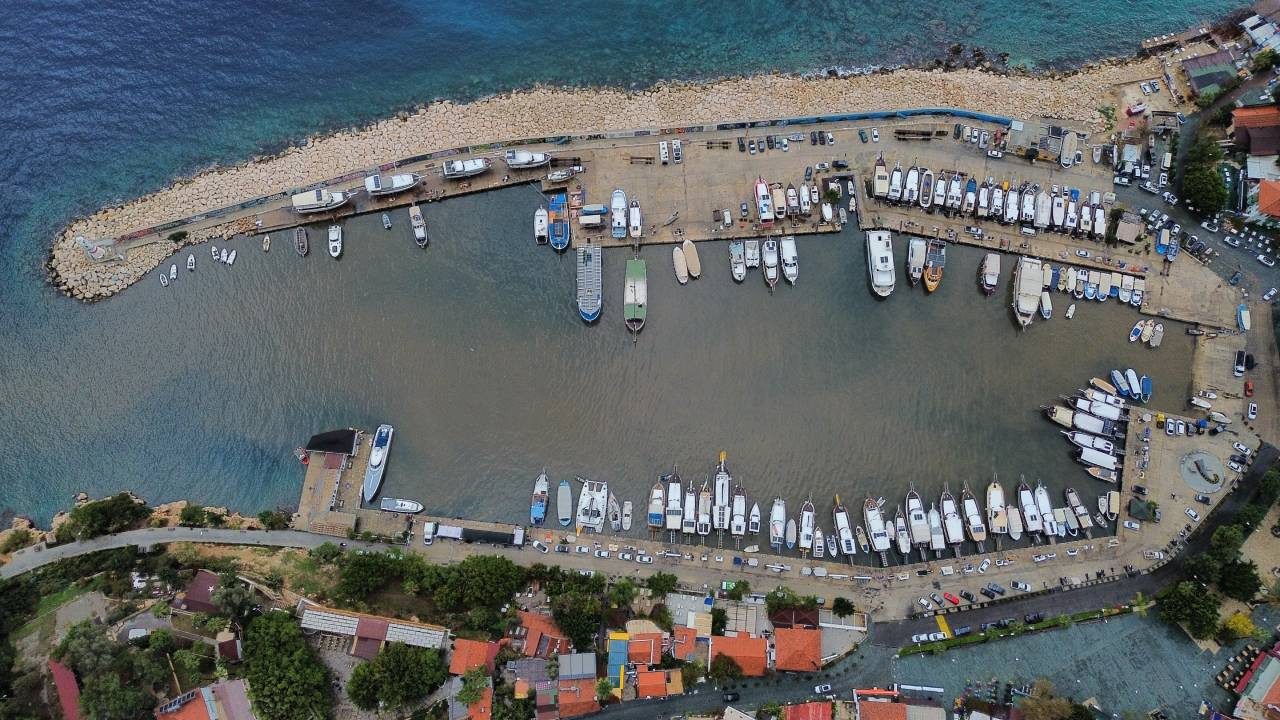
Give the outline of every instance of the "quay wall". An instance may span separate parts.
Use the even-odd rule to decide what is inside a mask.
[[[1097,108],[1110,104],[1111,88],[1130,79],[1159,75],[1158,61],[1149,59],[1104,63],[1063,77],[1009,76],[974,70],[947,71],[906,69],[889,73],[840,78],[803,78],[774,75],[724,80],[706,84],[661,85],[638,93],[609,89],[536,88],[463,104],[440,102],[365,127],[312,138],[277,155],[229,168],[215,167],[162,190],[71,222],[53,244],[50,261],[51,279],[62,291],[81,299],[100,299],[126,288],[180,247],[162,236],[178,228],[189,231],[183,245],[254,231],[252,220],[242,216],[253,208],[317,184],[355,179],[373,168],[388,167],[390,158],[420,159],[490,149],[514,142],[564,142],[573,136],[584,140],[742,127],[895,117],[902,113],[980,113],[993,122],[1007,123],[1007,117],[1047,116],[1099,130],[1105,121]],[[102,263],[90,261],[76,240],[79,235],[92,240],[118,239],[124,260]],[[740,120],[726,123],[723,118],[779,118],[775,120]],[[219,219],[241,213],[233,222]],[[920,110],[885,111],[894,107]]]

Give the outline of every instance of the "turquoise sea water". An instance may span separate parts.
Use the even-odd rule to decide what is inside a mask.
[[[803,434],[755,422],[723,437],[698,434],[726,416],[708,404],[582,410],[569,402],[584,377],[601,388],[627,387],[641,371],[592,361],[617,353],[613,328],[587,333],[557,311],[488,348],[513,355],[489,365],[462,362],[489,330],[513,331],[512,302],[543,302],[568,292],[568,263],[491,275],[504,233],[527,226],[524,192],[484,200],[511,214],[510,224],[453,230],[488,254],[427,263],[439,275],[430,292],[456,285],[455,291],[427,299],[410,292],[422,279],[389,275],[366,259],[345,260],[339,276],[317,259],[288,269],[247,257],[231,271],[202,266],[204,290],[160,295],[152,283],[90,308],[65,299],[43,283],[48,240],[68,218],[163,186],[178,177],[212,164],[273,152],[306,135],[380,117],[440,97],[466,99],[538,83],[640,87],[660,80],[915,62],[944,55],[953,41],[1010,53],[1011,61],[1046,67],[1131,51],[1139,39],[1234,7],[1221,0],[1076,3],[76,3],[69,0],[32,0],[8,15],[0,41],[0,508],[46,518],[80,489],[97,494],[132,487],[154,501],[187,497],[249,509],[293,500],[297,478],[286,452],[310,431],[351,423],[369,425],[409,410],[397,406],[433,407],[429,424],[398,436],[402,470],[436,478],[474,473],[466,482],[518,480],[509,498],[525,494],[527,467],[561,463],[566,471],[609,472],[604,460],[671,412],[689,426],[682,448],[706,448],[708,462],[729,437],[770,435],[779,446],[793,445]],[[766,351],[738,370],[744,383],[769,382],[784,352],[813,353],[802,362],[816,403],[825,377],[838,361],[828,338]],[[477,503],[447,481],[398,487],[430,493],[441,482],[440,508],[514,519],[523,509],[504,501],[501,508],[468,506]],[[413,384],[451,386],[441,367],[474,381],[476,371],[493,375],[444,411]],[[657,444],[627,450],[637,501],[649,475],[667,462]],[[816,287],[799,308],[821,318],[843,310]],[[761,336],[753,326],[719,339],[739,353],[757,353],[750,340]],[[690,362],[696,377],[720,382],[714,350]],[[577,369],[548,389],[539,363]],[[536,297],[504,296],[514,278],[540,286]],[[688,325],[670,341],[686,349],[706,336]],[[435,444],[468,427],[467,453]],[[432,227],[447,227],[463,204],[446,204]],[[564,442],[563,457],[546,457],[547,437]],[[631,419],[599,437],[591,423]],[[673,313],[666,325],[694,322],[688,313]],[[495,431],[485,419],[520,417]],[[603,398],[634,403],[637,392]],[[715,305],[695,310],[714,322]]]

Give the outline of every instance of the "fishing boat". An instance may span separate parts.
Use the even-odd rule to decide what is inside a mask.
[[[1058,526],[1053,514],[1053,509],[1051,505],[1047,489],[1037,479],[1037,485],[1033,493],[1043,528],[1043,532],[1046,537],[1058,535]]]
[[[988,521],[988,532],[995,534],[1008,534],[1008,522],[1003,489],[998,481],[994,480],[989,485],[987,491]]]
[[[941,281],[946,261],[946,248],[945,241],[938,239],[930,239],[927,244],[925,265],[923,279],[924,285],[927,292],[932,293],[937,289]]]
[[[1045,406],[1046,416],[1054,422],[1067,428],[1071,428],[1073,423],[1073,418],[1074,412],[1070,409],[1060,405]]]
[[[975,215],[980,219],[988,216],[990,209],[990,192],[991,190],[989,182],[979,185]]]
[[[1134,324],[1129,334],[1129,342],[1136,342],[1142,334],[1145,323],[1141,320],[1140,320]]]
[[[426,232],[426,224],[421,210],[416,203],[410,205],[408,212],[416,244],[420,247],[425,247],[428,243],[428,238]]]
[[[930,509],[927,515],[927,520],[929,528],[929,547],[935,552],[935,556],[940,557],[946,546],[945,538],[941,514],[938,509],[936,503],[931,503]]]
[[[1153,389],[1153,382],[1149,376],[1142,375],[1139,382],[1140,392],[1140,398],[1141,402],[1146,403],[1150,401]]]
[[[548,244],[549,240],[548,231],[548,210],[544,207],[539,207],[534,214],[534,230],[535,244],[542,245]]]
[[[573,506],[572,489],[569,480],[565,479],[560,481],[558,486],[557,505],[558,523],[563,527],[567,527],[572,523],[573,517]]]
[[[342,253],[343,247],[343,235],[341,226],[337,225],[331,225],[328,229],[328,252],[331,257],[335,259],[339,258]]]
[[[802,552],[807,552],[812,549],[815,537],[814,531],[815,525],[815,509],[810,497],[802,505],[801,509],[799,526],[798,543]]]
[[[947,193],[948,182],[945,174],[940,172],[937,181],[934,186],[933,195],[931,206],[940,209],[944,209]]]
[[[792,236],[785,236],[781,238],[779,245],[779,254],[781,261],[783,275],[790,284],[794,285],[798,278],[798,258],[795,238]]]
[[[1075,515],[1078,523],[1082,530],[1088,530],[1092,528],[1093,524],[1091,516],[1088,510],[1082,502],[1075,488],[1069,487],[1064,491],[1068,502],[1068,506]]]
[[[598,533],[602,531],[605,523],[609,495],[606,483],[578,477],[578,481],[582,483],[583,487],[579,495],[576,517],[577,534],[581,534],[586,529],[592,530]]]
[[[295,250],[299,256],[306,256],[309,250],[309,246],[307,232],[304,227],[299,227],[295,229],[294,238],[294,246]],[[215,258],[217,257],[216,252],[217,249],[215,245],[214,249],[215,253]]]
[[[623,532],[628,531],[631,529],[633,518],[633,505],[632,501],[628,500],[623,502],[621,523]]]
[[[1003,215],[1005,196],[1005,192],[1003,188],[999,186],[993,186],[991,193],[991,199],[990,216],[997,221],[1001,220]]]
[[[389,213],[383,212],[381,215],[382,222],[385,230],[389,230],[392,229],[392,222]]]
[[[903,201],[909,204],[914,204],[918,202],[920,189],[919,184],[919,168],[914,166],[908,170],[903,195]]]
[[[745,264],[748,269],[759,267],[761,259],[760,248],[760,241],[755,239],[750,239],[745,241],[744,245],[745,253]]]
[[[922,238],[914,237],[909,240],[907,264],[907,268],[910,282],[912,286],[916,285],[923,275],[926,256],[926,252],[927,242]]]
[[[826,552],[825,539],[824,535],[819,526],[815,525],[813,530],[812,545],[812,549],[813,557],[817,559],[824,558]],[[803,532],[802,537],[803,540]]]
[[[746,534],[747,530],[746,498],[744,490],[740,485],[736,485],[734,489],[731,509],[730,530],[730,534],[735,537],[741,537]]]
[[[731,268],[731,275],[735,282],[741,282],[745,279],[747,270],[745,259],[744,241],[740,240],[732,240],[729,244],[729,252]]]
[[[864,518],[866,533],[869,537],[871,549],[880,554],[890,549],[891,540],[880,507],[880,502],[869,497],[864,502]],[[865,547],[863,552],[868,552]]]
[[[840,551],[847,556],[853,556],[856,552],[855,541],[847,510],[842,503],[838,493],[834,498],[833,519],[834,529],[832,536],[838,538]]]
[[[492,166],[492,161],[487,158],[473,158],[462,160],[452,160],[443,162],[441,172],[443,178],[447,180],[462,179],[475,176],[488,171]]]
[[[1039,198],[1039,185],[1034,185],[1029,188],[1027,183],[1023,183],[1021,191],[1022,195],[1022,202],[1020,216],[1021,223],[1035,224],[1036,214]],[[1048,205],[1047,195],[1045,195],[1046,209],[1046,213]]]
[[[387,176],[380,174],[366,176],[364,184],[366,192],[371,196],[385,196],[409,190],[419,184],[423,178],[419,175],[412,173],[404,173]]]
[[[589,323],[595,322],[600,316],[602,307],[602,274],[603,250],[600,246],[587,243],[577,248],[576,263],[576,303],[579,314],[583,321]]]
[[[1041,287],[1041,274],[1040,263],[1038,259],[1025,256],[1020,256],[1014,272],[1014,281],[1015,293],[1012,307],[1020,328],[1024,329],[1030,325],[1038,306]]]
[[[1042,189],[1036,193],[1035,202],[1034,226],[1038,229],[1042,230],[1049,227],[1051,219],[1051,213],[1054,202],[1049,193]]]
[[[376,495],[381,484],[392,439],[394,428],[388,424],[380,425],[371,441],[370,453],[363,482],[362,493],[365,502],[371,502]]]
[[[681,530],[682,511],[681,504],[682,487],[679,475],[674,472],[663,476],[662,481],[666,483],[666,500],[664,518],[664,529],[673,532]]]
[[[1026,533],[1040,533],[1043,529],[1041,516],[1036,505],[1033,493],[1023,477],[1020,481],[1018,488],[1018,494],[1021,519]]]
[[[922,172],[919,199],[919,203],[923,209],[930,210],[933,204],[934,182],[934,176],[932,170],[926,169]],[[853,197],[853,193],[849,194]]]
[[[682,531],[687,534],[695,534],[697,529],[697,491],[691,480],[685,489],[682,522]]]
[[[994,294],[998,284],[1000,272],[1000,255],[996,252],[989,252],[985,256],[979,271],[979,285],[985,295],[989,296]]]
[[[796,546],[797,536],[797,525],[794,518],[788,518],[785,528],[785,542],[787,549],[792,549]]]
[[[637,258],[627,259],[624,282],[624,323],[633,336],[638,334],[644,327],[647,314],[647,273],[645,260]]]
[[[612,192],[610,209],[611,215],[611,236],[616,239],[621,239],[626,237],[627,233],[627,198],[625,193],[620,189],[616,189]]]
[[[1064,197],[1060,195],[1054,195],[1052,201],[1052,214],[1051,218],[1052,224],[1055,228],[1063,229],[1065,225],[1065,212],[1066,202]]]
[[[1251,328],[1251,322],[1250,311],[1245,303],[1239,303],[1237,310],[1237,320],[1239,329],[1244,332],[1248,332]]]
[[[544,152],[534,152],[526,150],[507,150],[504,155],[504,161],[509,169],[529,169],[549,165],[552,159],[552,154]]]
[[[1142,322],[1142,328],[1139,340],[1145,343],[1149,342],[1154,331],[1155,319],[1148,319]]]
[[[637,240],[643,236],[643,221],[642,212],[638,200],[633,198],[630,202],[628,220],[628,230],[630,238]]]
[[[700,277],[701,271],[700,257],[696,245],[693,241],[686,239],[681,244],[690,278],[696,279]]]
[[[726,468],[727,453],[722,451],[719,456],[719,460],[713,480],[714,495],[712,517],[713,529],[719,531],[728,530],[730,523],[732,500],[732,479]]]
[[[855,528],[855,536],[860,550],[865,554],[870,554],[870,546],[866,532],[863,526],[860,525]]]
[[[573,166],[575,167],[564,168],[551,171],[546,176],[546,181],[550,183],[557,183],[566,182],[576,175],[579,170],[581,170],[581,166]]]
[[[1047,290],[1041,292],[1039,307],[1041,317],[1046,320],[1051,319],[1052,315],[1052,306],[1049,292]]]
[[[1157,348],[1161,345],[1164,334],[1164,327],[1162,323],[1156,323],[1149,341],[1149,346],[1153,348]]]
[[[987,534],[987,530],[984,524],[977,500],[970,490],[966,481],[963,485],[961,500],[966,522],[966,530],[971,540],[976,543],[981,543],[985,541]]]
[[[1133,368],[1128,368],[1125,373],[1125,378],[1127,382],[1130,396],[1135,398],[1139,398],[1141,394],[1141,385],[1139,377]],[[1104,414],[1099,416],[1108,419],[1117,419]]]
[[[958,507],[954,497],[950,492],[948,484],[944,482],[944,488],[940,500],[944,534],[947,544],[957,546],[964,541],[963,523],[958,511]]]
[[[228,265],[233,265],[237,256],[237,250],[232,248],[226,261]],[[171,268],[172,273],[173,268]]]
[[[341,206],[350,200],[351,195],[343,191],[332,191],[325,189],[316,189],[300,193],[294,194],[291,198],[292,209],[299,214],[307,214],[331,211]]]
[[[976,205],[977,183],[976,179],[970,177],[965,186],[964,197],[960,211],[964,216],[973,213]]]
[[[963,198],[962,190],[963,186],[963,180],[958,173],[953,175],[947,191],[946,202],[946,206],[951,209],[956,210],[960,208]]]
[[[542,525],[546,518],[546,514],[549,498],[549,482],[545,469],[535,481],[531,500],[530,513],[530,524],[537,526]]]
[[[900,161],[891,172],[888,186],[887,197],[889,201],[894,202],[900,201],[902,197],[902,186],[903,176]]]
[[[1010,505],[1006,508],[1008,519],[1008,534],[1011,540],[1016,541],[1020,540],[1023,532],[1023,526],[1021,514],[1016,505]]]
[[[762,514],[758,503],[754,503],[748,518],[747,532],[753,535],[758,534],[761,529]]]
[[[553,250],[560,252],[566,251],[570,244],[570,235],[571,229],[568,207],[567,193],[563,191],[556,191],[549,196],[548,218],[549,222],[549,243]]]
[[[673,247],[672,254],[674,272],[677,280],[680,285],[686,285],[689,279],[689,276],[686,257],[682,247],[678,245]]]
[[[887,297],[891,294],[895,286],[895,276],[891,235],[889,230],[869,230],[866,234],[866,244],[868,268],[872,290],[875,295],[882,298]]]
[[[901,505],[898,505],[897,512],[894,521],[895,536],[897,549],[904,559],[908,557],[911,549],[911,539],[909,534],[908,527]]]
[[[653,530],[662,529],[665,517],[665,496],[664,483],[660,480],[651,487],[651,491],[646,518],[646,523],[649,528]]]
[[[785,501],[779,497],[775,497],[771,509],[769,523],[769,528],[770,546],[776,550],[781,548],[785,540],[786,524],[786,518]]]
[[[917,546],[927,546],[930,542],[930,530],[927,515],[920,497],[912,483],[906,496],[906,506],[909,532],[913,544]]]

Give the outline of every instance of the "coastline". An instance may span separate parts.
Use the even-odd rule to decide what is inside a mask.
[[[409,156],[461,146],[531,137],[592,133],[633,128],[660,128],[704,123],[921,107],[958,108],[1017,117],[1048,116],[1097,130],[1106,122],[1097,108],[1108,104],[1111,87],[1135,78],[1159,75],[1159,61],[1153,57],[1094,62],[1073,72],[1038,75],[980,70],[907,69],[845,76],[768,75],[725,79],[703,84],[663,84],[639,91],[537,87],[460,104],[444,100],[368,125],[308,139],[273,156],[256,158],[235,167],[214,167],[161,190],[71,222],[54,242],[49,263],[50,281],[68,296],[91,301],[106,298],[131,285],[183,246],[254,231],[252,221],[243,219],[193,230],[181,241],[163,240],[130,250],[124,262],[91,263],[75,240],[78,235],[97,240],[120,237],[132,231],[221,208],[251,198],[299,187]]]

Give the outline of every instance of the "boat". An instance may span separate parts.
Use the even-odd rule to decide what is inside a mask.
[[[388,230],[392,229],[392,222],[389,213],[383,212],[381,215],[382,222],[384,227],[384,229]]]
[[[682,512],[681,501],[682,487],[679,475],[673,472],[661,478],[666,484],[666,500],[664,518],[664,529],[673,532],[681,530]]]
[[[860,525],[855,528],[855,536],[860,550],[865,554],[870,554],[870,546],[866,532],[863,526]]]
[[[785,501],[778,497],[775,497],[771,509],[769,523],[769,528],[770,546],[776,550],[781,548],[785,540],[786,520]]]
[[[1130,396],[1128,383],[1124,376],[1119,370],[1113,369],[1110,374],[1111,383],[1120,397],[1128,397]]]
[[[906,496],[906,506],[909,532],[913,544],[917,546],[927,546],[930,542],[930,530],[927,515],[920,497],[912,483]]]
[[[574,177],[581,168],[579,165],[574,167],[564,168],[551,171],[546,176],[546,181],[550,183],[559,183],[568,181]]]
[[[748,269],[759,267],[761,259],[760,250],[760,241],[756,239],[749,239],[744,242],[745,254],[745,264]]]
[[[1114,522],[1117,518],[1120,506],[1120,492],[1112,490],[1106,494],[1107,504],[1105,514],[1108,521]]]
[[[684,491],[684,501],[682,521],[682,531],[687,534],[695,534],[697,529],[697,492],[691,480]]]
[[[292,209],[299,214],[306,214],[331,211],[341,206],[350,200],[351,194],[341,191],[330,191],[326,189],[316,189],[310,191],[294,194],[291,198]]]
[[[1117,451],[1115,445],[1112,441],[1086,432],[1085,431],[1062,431],[1068,440],[1078,447],[1094,449],[1107,454],[1113,454]]]
[[[839,547],[837,543],[837,538],[834,532],[830,533],[827,533],[825,537],[826,543],[827,555],[834,559],[838,557],[839,553]]]
[[[228,257],[227,262],[228,265],[234,265],[235,260],[237,256],[237,249],[232,249]],[[175,269],[171,268],[171,272]]]
[[[1145,278],[1135,278],[1134,283],[1134,288],[1130,302],[1130,305],[1136,307],[1141,307],[1145,291]]]
[[[962,191],[963,182],[961,177],[958,173],[953,175],[947,191],[946,200],[946,206],[951,209],[959,209],[963,198]]]
[[[1006,200],[1005,209],[1002,220],[1004,224],[1012,224],[1018,221],[1020,216],[1020,205],[1021,197],[1020,192],[1016,189],[1010,189]]]
[[[806,215],[810,215],[812,211],[813,203],[809,185],[803,183],[799,190],[799,213]]]
[[[895,288],[895,275],[891,234],[889,230],[869,230],[866,234],[867,260],[872,292],[880,298],[888,297]]]
[[[271,240],[269,234],[264,235],[262,242],[262,248],[263,252],[269,252],[271,244]]]
[[[946,545],[941,513],[939,511],[936,504],[931,504],[930,508],[927,514],[927,520],[929,528],[929,547],[934,551],[936,556],[940,557],[942,552],[946,550]]]
[[[1116,457],[1112,455],[1090,448],[1079,448],[1075,455],[1075,459],[1082,464],[1088,466],[1101,468],[1110,471],[1115,471],[1117,468]]]
[[[616,189],[612,192],[610,208],[611,216],[611,236],[616,239],[621,239],[626,237],[627,233],[627,198],[625,193],[620,189]]]
[[[776,286],[779,278],[778,255],[778,249],[777,240],[771,238],[764,241],[763,250],[763,274],[766,284],[771,288]]]
[[[638,258],[627,259],[624,281],[624,322],[631,334],[636,335],[643,329],[647,314],[647,272],[645,260]]]
[[[1030,188],[1024,182],[1022,190],[1022,202],[1020,216],[1021,223],[1033,224],[1036,217],[1036,211],[1038,203],[1038,185]]]
[[[990,252],[985,255],[982,265],[979,270],[979,284],[984,294],[989,296],[993,294],[998,284],[1000,269],[1000,253]]]
[[[741,537],[746,534],[748,526],[747,521],[746,507],[745,503],[746,499],[745,492],[741,486],[735,486],[732,501],[730,523],[730,534],[735,537]]]
[[[742,240],[732,240],[729,244],[729,250],[731,269],[731,275],[736,282],[741,282],[745,279],[747,268],[745,258],[744,244]]]
[[[1067,203],[1066,214],[1064,228],[1066,232],[1073,233],[1078,225],[1079,216],[1078,215],[1078,205],[1079,191],[1072,187]]]
[[[790,284],[794,285],[798,277],[798,259],[795,238],[792,236],[785,236],[781,238],[779,245],[783,275]]]
[[[1080,529],[1076,514],[1067,507],[1055,508],[1055,519],[1059,519],[1059,525],[1060,531],[1065,526],[1070,537],[1078,537]]]
[[[847,510],[842,503],[839,494],[834,497],[833,522],[835,529],[831,536],[838,538],[839,548],[844,555],[851,556],[856,553],[855,541]]]
[[[309,251],[309,246],[307,232],[304,227],[299,227],[295,229],[294,238],[294,246],[295,250],[299,256],[306,256]],[[215,246],[214,251],[218,250]]]
[[[549,165],[552,160],[552,154],[544,152],[534,152],[526,150],[507,150],[504,155],[504,163],[511,169],[529,169]]]
[[[1020,540],[1023,532],[1023,525],[1020,511],[1016,505],[1010,505],[1006,508],[1008,517],[1008,534],[1011,540],[1016,541]]]
[[[673,247],[672,252],[673,266],[676,278],[680,285],[686,285],[689,279],[689,276],[686,257],[682,247],[677,245]]]
[[[1069,487],[1065,491],[1065,495],[1070,509],[1076,517],[1078,524],[1082,530],[1088,530],[1092,528],[1093,524],[1091,516],[1088,510],[1082,502],[1075,488]]]
[[[1035,204],[1034,221],[1034,227],[1042,230],[1049,227],[1053,202],[1048,192],[1042,189],[1036,193],[1034,200]]]
[[[1100,302],[1105,302],[1111,295],[1112,282],[1111,278],[1112,274],[1107,272],[1101,272],[1096,293],[1096,299]]]
[[[423,178],[419,175],[412,173],[404,173],[387,176],[376,174],[366,176],[364,184],[366,192],[371,196],[385,196],[409,190],[419,184]]]
[[[565,479],[560,481],[558,486],[557,503],[558,521],[561,527],[566,527],[570,525],[573,519],[573,506],[572,489],[569,480]]]
[[[1103,237],[1106,233],[1106,218],[1103,210],[1101,206],[1094,207],[1093,233],[1095,237]]]
[[[364,502],[370,502],[376,496],[381,484],[391,443],[394,430],[393,426],[388,424],[380,425],[371,441],[371,448],[364,478],[362,491]]]
[[[1199,397],[1192,396],[1189,400],[1189,404],[1195,407],[1205,410],[1211,410],[1213,405],[1206,400]]]
[[[1164,327],[1162,323],[1156,323],[1149,342],[1149,346],[1153,348],[1157,348],[1161,345],[1164,334]]]
[[[337,225],[331,225],[328,229],[328,252],[331,257],[335,259],[339,258],[342,253],[343,247],[343,235],[341,226]]]
[[[919,202],[922,208],[926,210],[930,210],[933,203],[934,184],[933,182],[934,176],[932,170],[926,169],[922,172],[919,198]],[[850,193],[851,199],[854,193]]]
[[[923,275],[927,243],[923,238],[914,237],[909,240],[907,266],[909,280],[912,286],[916,285]]]
[[[899,552],[904,558],[908,557],[912,546],[907,523],[901,505],[898,505],[897,512],[894,521],[895,535],[897,548]]]
[[[631,529],[633,518],[633,505],[632,501],[628,500],[623,502],[621,523],[623,532],[628,531]]]
[[[940,500],[944,534],[947,544],[957,546],[964,541],[963,523],[958,511],[958,507],[954,497],[950,492],[948,484],[944,482],[944,487]]]
[[[1129,334],[1129,342],[1134,342],[1138,340],[1142,334],[1145,322],[1140,320],[1134,324]]]
[[[994,480],[989,485],[987,490],[988,524],[988,532],[995,534],[1008,534],[1008,522],[1003,489],[998,481]]]
[[[798,194],[794,184],[789,184],[786,190],[786,197],[785,197],[788,214],[794,216],[799,214],[801,210]]]
[[[1088,272],[1082,268],[1076,271],[1075,283],[1072,294],[1076,300],[1084,299],[1088,281]]]
[[[383,498],[380,502],[380,510],[399,513],[414,514],[422,511],[423,507],[421,503],[412,500],[392,498]]]
[[[1101,144],[1095,145],[1092,149],[1092,160],[1094,164],[1099,164],[1102,160],[1102,151],[1103,149]]]
[[[754,503],[748,518],[747,532],[752,535],[759,534],[761,527],[761,521],[762,515],[758,503]]]
[[[689,276],[694,279],[699,278],[701,273],[700,257],[698,251],[694,242],[687,239],[682,242],[681,247],[684,254]]]
[[[1081,208],[1079,216],[1079,227],[1082,237],[1087,237],[1092,234],[1093,220],[1094,214],[1090,206],[1086,205]]]
[[[416,244],[420,247],[425,247],[428,243],[428,238],[426,234],[426,224],[421,210],[416,203],[410,205],[408,212]]]
[[[1052,199],[1051,220],[1053,227],[1061,229],[1065,227],[1065,214],[1066,202],[1064,197],[1060,195],[1054,195]]]
[[[651,492],[646,519],[646,525],[654,531],[663,527],[665,516],[665,494],[664,483],[660,480],[651,487]]]
[[[1248,332],[1251,327],[1251,322],[1250,311],[1245,303],[1239,303],[1237,310],[1237,320],[1239,329],[1244,332]]]
[[[914,166],[908,170],[903,194],[903,201],[910,204],[918,203],[919,198],[920,189],[919,182],[919,168]]]
[[[1129,275],[1124,275],[1121,279],[1121,284],[1119,292],[1117,296],[1119,301],[1126,304],[1131,302],[1134,285],[1134,277]]]
[[[464,160],[450,160],[442,163],[442,177],[447,180],[461,179],[478,175],[488,171],[492,166],[492,161],[487,158],[473,158]]]
[[[747,546],[743,548],[743,552],[748,554],[760,552],[760,546],[756,544],[752,544]]]
[[[227,264],[228,260],[229,249],[224,247],[220,250],[219,259],[222,263]]]
[[[530,508],[530,523],[535,526],[542,525],[546,518],[546,514],[549,498],[549,482],[545,469],[535,481]]]
[[[833,213],[833,208],[831,203],[827,202],[823,202],[821,205],[821,215],[823,224],[828,224],[832,221]]]
[[[1000,186],[996,186],[992,188],[991,199],[990,216],[997,221],[1001,220],[1003,215],[1005,196],[1005,190]]]
[[[642,212],[638,200],[633,198],[630,202],[628,220],[628,230],[630,238],[637,240],[643,236],[643,223]]]
[[[727,453],[721,451],[713,482],[714,493],[712,525],[714,530],[721,531],[729,529],[732,504],[732,479],[726,468],[726,461]]]
[[[592,323],[600,317],[602,306],[602,275],[603,249],[597,245],[585,244],[577,247],[576,266],[576,303],[580,316],[584,322]]]
[[[1049,292],[1047,290],[1041,292],[1039,307],[1041,317],[1046,320],[1051,319],[1052,315],[1052,306]]]
[[[1074,410],[1092,415],[1110,421],[1121,421],[1126,419],[1125,410],[1105,402],[1095,401],[1084,398],[1067,398],[1063,398],[1069,400],[1069,404]]]
[[[1143,343],[1149,343],[1150,339],[1154,332],[1155,323],[1154,319],[1148,319],[1143,322],[1143,326],[1140,339]]]
[[[758,177],[755,186],[757,210],[761,226],[766,227],[772,227],[775,217],[772,198],[767,184],[762,177]]]
[[[1073,427],[1074,411],[1061,405],[1054,405],[1045,407],[1047,417],[1056,423],[1064,427],[1069,428]]]
[[[186,268],[190,271],[194,271],[196,263],[194,253],[189,253],[186,263]]]
[[[1040,533],[1043,529],[1040,513],[1036,505],[1033,493],[1023,477],[1020,481],[1018,488],[1018,494],[1021,518],[1026,533]]]
[[[898,202],[902,197],[902,186],[903,176],[900,161],[891,172],[888,186],[887,197],[890,202]]]
[[[889,550],[891,541],[880,507],[880,502],[869,497],[864,501],[864,518],[866,533],[869,537],[871,549],[878,553],[882,553]],[[867,552],[866,547],[863,552]]]
[[[987,533],[977,501],[970,490],[966,481],[963,485],[961,500],[966,522],[966,530],[971,540],[978,544],[985,541]]]
[[[1108,394],[1114,396],[1119,396],[1116,386],[1102,378],[1094,377],[1089,380],[1090,386]]]
[[[938,239],[930,239],[927,244],[925,265],[923,279],[924,285],[927,292],[932,293],[937,289],[941,281],[946,261],[946,248],[945,241]]]
[[[787,549],[791,549],[796,546],[797,534],[797,526],[794,517],[787,520],[785,528],[785,541]]]
[[[1046,536],[1053,536],[1057,534],[1057,524],[1053,516],[1053,509],[1050,502],[1047,490],[1038,479],[1037,485],[1033,493],[1035,501],[1035,508],[1038,512],[1042,524],[1043,532]]]
[[[977,205],[975,211],[976,217],[981,218],[987,217],[990,211],[990,194],[991,190],[989,182],[981,184],[978,190]]]
[[[1088,279],[1085,286],[1085,291],[1084,295],[1087,300],[1095,300],[1099,299],[1098,295],[1099,285],[1101,277],[1099,271],[1091,269],[1088,273]]]
[[[931,206],[942,209],[945,205],[948,183],[945,174],[939,173],[937,181],[934,186],[933,195]]]
[[[1046,262],[1042,262],[1041,267],[1042,289],[1049,289],[1052,285],[1052,279],[1054,275],[1054,271],[1050,263]]]
[[[607,483],[585,479],[579,476],[578,481],[584,484],[579,496],[576,518],[577,533],[580,534],[587,529],[597,532],[602,532],[605,522],[609,495]]]
[[[1130,396],[1136,398],[1140,397],[1141,391],[1141,386],[1139,377],[1133,368],[1128,368],[1125,373],[1125,378],[1127,382]],[[1106,415],[1100,416],[1109,419],[1118,419],[1116,418],[1111,418]]]
[[[815,509],[810,497],[802,505],[801,509],[798,538],[798,543],[802,552],[806,552],[812,549],[815,538],[814,527],[815,529]]]
[[[976,202],[977,181],[972,177],[966,182],[963,201],[960,211],[962,215],[967,215],[973,213],[975,208]]]
[[[1015,315],[1020,327],[1024,329],[1031,324],[1034,315],[1038,306],[1041,287],[1041,276],[1040,263],[1038,259],[1025,256],[1020,256],[1014,272],[1014,281],[1015,293],[1012,305]]]
[[[1149,376],[1142,375],[1139,382],[1140,392],[1140,398],[1141,402],[1145,403],[1149,402],[1152,395],[1153,387],[1153,382]]]
[[[1068,320],[1073,318],[1075,311],[1076,306],[1075,303],[1071,303],[1068,307],[1066,312],[1064,316]]]
[[[814,559],[820,559],[825,557],[826,552],[825,537],[819,526],[815,525],[813,530],[812,545],[812,551]]]
[[[168,274],[162,271],[159,276],[160,283],[163,287],[167,288],[169,284]]]
[[[548,244],[549,240],[548,231],[548,210],[544,207],[539,207],[534,214],[534,232],[535,244],[542,245]]]

